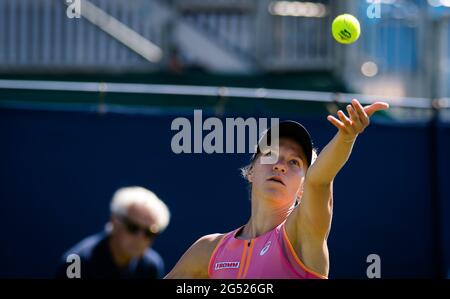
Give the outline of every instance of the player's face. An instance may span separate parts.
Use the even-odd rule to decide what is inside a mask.
[[[302,186],[307,167],[306,157],[300,145],[291,139],[285,138],[280,138],[279,147],[279,156],[278,161],[274,164],[261,164],[261,157],[270,153],[261,153],[254,164],[250,179],[252,183],[252,192],[258,197],[262,197],[285,201],[287,203],[293,203],[297,196],[301,194]]]
[[[150,229],[155,223],[154,217],[150,214],[146,208],[138,205],[132,205],[128,208],[127,215],[128,216],[117,219],[114,231],[122,251],[131,257],[142,256],[146,250],[151,244],[155,235],[152,235]]]

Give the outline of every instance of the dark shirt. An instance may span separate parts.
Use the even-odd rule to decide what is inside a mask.
[[[63,256],[57,271],[57,278],[67,278],[66,270],[72,264],[67,261],[67,257],[72,254],[78,255],[81,261],[80,274],[81,278],[104,278],[149,279],[162,278],[164,274],[164,264],[162,259],[156,251],[150,248],[146,250],[142,257],[132,259],[127,267],[120,268],[114,263],[109,244],[109,235],[103,232],[84,239],[66,252]]]

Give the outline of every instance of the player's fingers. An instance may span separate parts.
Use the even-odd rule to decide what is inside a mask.
[[[374,113],[378,111],[387,109],[389,108],[389,104],[384,102],[377,102],[363,108],[369,117],[373,115]]]
[[[333,116],[332,115],[328,115],[327,118],[328,121],[334,125],[337,129],[341,130],[345,130],[345,125],[340,121]]]
[[[359,117],[356,112],[352,106],[353,105],[347,105],[346,108],[351,120],[352,120],[353,123],[357,123],[359,121]]]
[[[357,114],[351,105],[347,105],[347,110],[350,116],[351,122],[352,122],[350,128],[349,126],[349,130],[355,134],[355,135],[362,132],[364,129],[364,127]]]
[[[354,109],[358,115],[360,120],[363,125],[363,126],[367,127],[370,123],[370,120],[367,114],[364,110],[363,106],[355,99],[351,101]]]
[[[352,123],[350,119],[340,110],[337,113],[337,114],[342,123],[347,126],[351,126]]]
[[[368,118],[359,102],[355,99],[352,101],[352,105],[350,105],[349,109],[348,109],[352,116],[353,126],[354,132],[357,134],[362,133],[369,123],[369,118]]]

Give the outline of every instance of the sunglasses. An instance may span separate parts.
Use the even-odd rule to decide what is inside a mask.
[[[157,237],[157,233],[153,232],[148,228],[146,227],[142,227],[130,219],[124,216],[122,216],[118,218],[120,219],[120,220],[124,225],[129,233],[136,235],[140,232],[142,231],[147,238],[150,239]]]

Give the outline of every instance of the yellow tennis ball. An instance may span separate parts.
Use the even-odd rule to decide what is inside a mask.
[[[359,38],[360,34],[360,24],[358,20],[353,16],[349,14],[344,14],[337,16],[334,20],[332,24],[332,34],[336,41],[340,43],[346,44],[350,44],[354,42]]]

